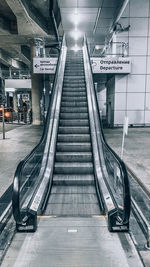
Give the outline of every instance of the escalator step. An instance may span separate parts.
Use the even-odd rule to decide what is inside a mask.
[[[61,106],[64,107],[87,107],[87,102],[78,102],[80,101],[72,102],[68,102],[64,101],[66,102],[61,102]]]
[[[68,93],[66,92],[73,93],[86,93],[85,87],[73,87],[67,86],[69,87],[64,87],[63,89],[63,93]]]
[[[90,133],[89,128],[90,127],[59,127],[59,132],[57,133],[62,134],[88,134]]]
[[[70,112],[66,113],[62,113],[61,111],[60,115],[60,119],[88,119],[88,113],[68,113]]]
[[[82,102],[86,102],[87,101],[87,97],[85,96],[86,97],[82,96],[62,96],[62,101],[64,102],[68,102],[66,101],[71,102],[76,102],[74,101]]]
[[[56,159],[55,157],[56,162],[92,162],[92,153],[90,152],[56,152]]]
[[[54,173],[57,174],[93,174],[93,163],[87,162],[55,162],[54,169]]]
[[[62,152],[90,152],[91,150],[91,143],[89,142],[83,142],[85,143],[78,142],[74,143],[76,142],[57,142],[57,151]]]
[[[64,113],[87,113],[88,112],[88,108],[86,107],[61,107],[61,112]]]
[[[50,198],[49,203],[54,204],[58,204],[63,202],[65,204],[97,204],[97,199],[95,195],[95,194],[70,194],[66,195],[68,194],[63,195],[65,194],[60,194],[56,199],[55,194],[52,194]]]
[[[61,126],[89,126],[89,120],[83,119],[71,119],[63,120],[65,119],[60,119],[59,124]]]
[[[47,208],[45,212],[45,215],[58,216],[79,216],[77,217],[84,216],[89,216],[100,215],[100,209],[98,203],[96,204],[87,203],[89,204],[82,203],[78,204],[80,203],[75,204],[69,203],[71,204],[58,203],[60,204],[48,204]]]
[[[58,142],[82,142],[80,143],[85,142],[90,142],[90,135],[88,134],[58,134]]]
[[[81,186],[86,185],[94,185],[94,177],[91,173],[91,175],[84,175],[86,174],[82,175],[81,174],[79,175],[73,175],[69,174],[71,175],[54,174],[53,179],[53,184],[56,185],[63,185],[74,186],[72,185],[76,186],[83,185]]]
[[[86,92],[85,84],[78,84],[80,83],[74,84],[75,83],[71,84],[73,83],[68,83],[64,84],[63,88],[66,89],[70,88],[68,89],[72,90],[70,89],[76,89],[78,92],[78,89],[85,90]]]
[[[62,185],[59,186],[59,185],[56,186],[54,185],[51,190],[51,193],[54,194],[77,194],[81,193],[83,194],[87,193],[85,194],[91,194],[96,193],[95,187],[90,185],[83,186],[77,185],[72,185],[68,186]]]
[[[85,91],[83,92],[75,92],[77,91],[73,92],[72,91],[68,92],[64,92],[64,90],[62,96],[65,97],[86,97],[86,92]]]

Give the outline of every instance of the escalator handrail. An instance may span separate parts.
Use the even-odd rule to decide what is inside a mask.
[[[104,135],[102,123],[101,116],[98,104],[98,99],[97,101],[96,93],[94,89],[94,85],[92,73],[92,68],[90,60],[90,56],[87,41],[87,40],[84,36],[84,42],[87,48],[88,58],[91,71],[91,77],[93,86],[93,90],[95,95],[96,104],[98,113],[99,115],[99,119],[101,131],[101,139],[102,143],[110,153],[118,164],[120,171],[122,179],[123,190],[124,200],[123,198],[124,206],[122,220],[123,223],[128,223],[129,221],[131,205],[130,188],[129,184],[129,180],[127,171],[126,167],[124,163],[116,153],[108,144],[106,140]],[[104,154],[104,151],[103,152]]]
[[[21,223],[23,218],[22,217],[20,209],[20,181],[22,173],[22,171],[24,167],[31,158],[34,157],[35,154],[37,150],[44,142],[47,134],[48,124],[49,119],[51,112],[51,108],[55,92],[55,89],[57,81],[59,65],[60,63],[61,53],[60,51],[55,74],[54,78],[54,81],[51,94],[50,105],[49,105],[46,118],[43,131],[42,136],[39,142],[25,158],[19,163],[15,172],[13,183],[12,198],[12,207],[13,213],[15,220],[18,224]],[[65,39],[65,37],[64,35],[61,46],[61,48]],[[60,50],[61,52],[61,49]]]

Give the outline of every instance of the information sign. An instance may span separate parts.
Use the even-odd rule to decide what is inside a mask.
[[[33,73],[38,74],[54,74],[56,70],[56,67],[58,58],[49,57],[47,58],[40,58],[36,57],[34,58],[33,59]]]
[[[131,72],[131,59],[128,57],[117,57],[119,58],[113,57],[91,57],[91,59],[92,69],[93,73],[106,73],[104,74],[111,73],[117,73],[119,74],[126,73],[126,74]]]

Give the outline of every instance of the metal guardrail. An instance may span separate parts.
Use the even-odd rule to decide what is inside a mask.
[[[4,112],[4,118],[6,123],[10,123],[14,124],[12,123],[19,124],[28,124],[32,123],[32,116],[31,112],[25,112],[21,111],[19,112],[11,111],[8,111]],[[3,118],[2,114],[1,113],[0,111],[0,122],[2,122]]]
[[[136,201],[135,201],[133,196],[131,196],[132,211],[143,233],[146,239],[146,246],[145,244],[146,249],[150,250],[150,223],[149,218],[145,218],[148,216],[145,213],[146,210],[149,210],[148,207],[146,207],[143,209],[137,205]],[[132,182],[132,178],[137,183],[140,188],[141,192],[142,190],[142,195],[144,192],[145,196],[145,197],[143,197],[143,200],[145,200],[145,198],[150,202],[150,195],[149,191],[145,185],[142,182],[136,175],[128,166],[127,168],[129,177]],[[145,204],[145,201],[144,202]]]
[[[103,182],[100,181],[102,186],[104,187],[104,195],[106,195],[105,200],[104,198],[105,205],[104,205],[108,212],[109,229],[113,231],[114,230],[129,230],[129,219],[130,215],[131,203],[129,183],[128,174],[124,163],[119,157],[111,148],[107,143],[104,136],[98,103],[95,90],[94,89],[94,85],[92,75],[92,70],[90,62],[90,58],[86,40],[84,40],[84,45],[87,55],[88,59],[86,63],[89,65],[89,77],[87,78],[91,80],[91,93],[93,100],[93,106],[96,111],[95,112],[96,117],[95,122],[97,129],[97,139],[99,143],[99,155],[101,159],[101,165],[103,172],[103,178],[105,182],[105,186]],[[110,204],[107,200],[107,193],[112,201],[113,205],[112,206],[112,211],[111,213]],[[108,192],[105,187],[107,186]]]
[[[1,69],[1,73],[2,77],[4,77],[6,79],[29,79],[31,78],[31,74],[29,70],[22,69],[21,71],[21,69],[17,70],[17,69],[14,70],[10,68],[11,69],[5,70],[7,69]]]
[[[42,137],[38,145],[32,150],[30,154],[26,156],[24,160],[20,162],[16,170],[13,183],[13,189],[12,202],[13,214],[16,222],[16,226],[18,231],[35,231],[37,227],[37,218],[36,214],[31,214],[28,209],[28,207],[31,202],[32,198],[37,190],[41,182],[42,176],[42,172],[44,171],[44,167],[47,161],[47,156],[46,152],[49,146],[46,142],[47,142],[47,137],[50,121],[51,123],[51,115],[53,107],[53,102],[55,95],[55,90],[57,82],[58,75],[58,71],[61,57],[61,53],[60,53],[54,80],[51,96],[50,103],[48,110]]]
[[[147,243],[145,247],[149,250],[150,250],[150,225],[149,221],[148,221],[139,207],[133,198],[134,197],[131,197],[132,209],[133,213],[139,224],[141,229],[142,229],[143,232],[146,239]]]

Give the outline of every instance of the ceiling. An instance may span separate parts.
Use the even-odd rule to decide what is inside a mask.
[[[102,50],[105,44],[106,37],[107,37],[115,19],[121,6],[123,2],[122,0],[70,0],[58,0],[58,2],[60,9],[62,21],[63,28],[66,35],[67,42],[68,46],[73,47],[76,43],[78,46],[82,46],[83,35],[85,34],[87,37],[89,46],[91,51],[92,51],[98,43]]]
[[[0,66],[4,68],[4,66],[11,66],[15,68],[26,68],[31,67],[31,51],[30,47],[33,45],[36,38],[40,38],[44,39],[47,45],[56,42],[56,37],[50,14],[51,0],[0,0]],[[53,13],[54,11],[57,26],[59,27],[61,21],[60,12],[58,5],[57,0],[53,0]]]
[[[56,36],[50,15],[51,0],[0,0],[0,64],[4,66],[12,66],[20,68],[27,67],[31,68],[31,61],[30,48],[36,38],[40,38],[44,39],[47,45],[56,42]],[[88,44],[92,55],[95,50],[95,46],[99,44],[99,49],[103,49],[106,39],[109,35],[110,30],[124,0],[53,0],[53,9],[60,36],[65,32],[68,46],[72,48],[75,44],[81,47],[84,33],[87,36]]]

